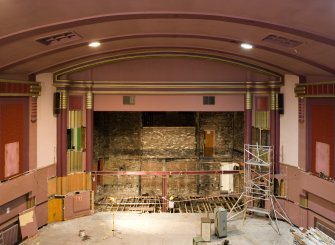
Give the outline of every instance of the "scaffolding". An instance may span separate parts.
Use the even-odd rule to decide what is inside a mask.
[[[228,221],[243,213],[243,224],[247,213],[256,213],[268,216],[270,224],[279,235],[280,233],[278,222],[278,218],[285,220],[292,225],[290,220],[276,198],[273,194],[273,173],[274,169],[273,162],[273,150],[271,146],[247,145],[244,146],[244,190],[228,214]],[[244,204],[244,208],[241,210],[236,208],[240,205],[241,200]],[[272,224],[275,223],[275,226]]]

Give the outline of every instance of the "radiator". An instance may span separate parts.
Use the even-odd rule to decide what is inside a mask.
[[[0,245],[14,245],[18,243],[18,225],[16,224],[5,230],[0,232]]]
[[[315,227],[317,228],[324,233],[333,239],[335,239],[335,229],[329,226],[327,226],[317,221]]]

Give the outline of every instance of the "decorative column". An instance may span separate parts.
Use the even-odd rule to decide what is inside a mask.
[[[91,172],[92,170],[93,156],[93,95],[92,91],[87,91],[86,96],[86,172]]]
[[[68,92],[63,90],[60,94],[59,102],[60,106],[60,111],[57,118],[57,176],[59,177],[66,176],[67,174],[67,128],[68,106]]]
[[[279,144],[280,146],[279,137],[279,121],[278,100],[278,92],[274,90],[274,87],[271,92],[270,114],[270,144],[273,148],[274,157],[273,161],[274,167],[274,174],[278,174],[280,172],[279,157]]]
[[[244,144],[252,144],[252,113],[253,97],[251,92],[249,91],[247,91],[245,95],[245,102],[244,121]],[[247,88],[248,90],[250,89],[248,88]]]

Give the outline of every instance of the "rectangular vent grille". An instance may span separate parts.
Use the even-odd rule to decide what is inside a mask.
[[[333,239],[335,239],[335,230],[330,227],[327,226],[323,224],[318,221],[316,223],[316,228],[317,228],[324,233]]]
[[[134,105],[135,103],[135,96],[123,96],[123,104],[126,105]]]
[[[0,245],[14,245],[18,243],[18,225],[16,224],[6,230],[0,232]]]
[[[289,48],[294,48],[302,44],[302,42],[295,40],[290,39],[283,37],[271,34],[269,35],[263,39],[261,40],[267,42],[284,47]]]
[[[75,41],[81,39],[81,37],[76,33],[72,31],[67,31],[69,32],[60,33],[38,39],[36,41],[46,46],[51,46],[60,45],[68,42]]]
[[[203,96],[203,105],[215,105],[215,96]]]

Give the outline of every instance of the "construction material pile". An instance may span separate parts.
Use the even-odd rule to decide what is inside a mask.
[[[294,244],[297,245],[335,245],[335,240],[317,228],[309,228],[308,230],[304,228],[296,229],[298,228],[291,228],[291,230],[290,230],[293,235],[294,239]]]

